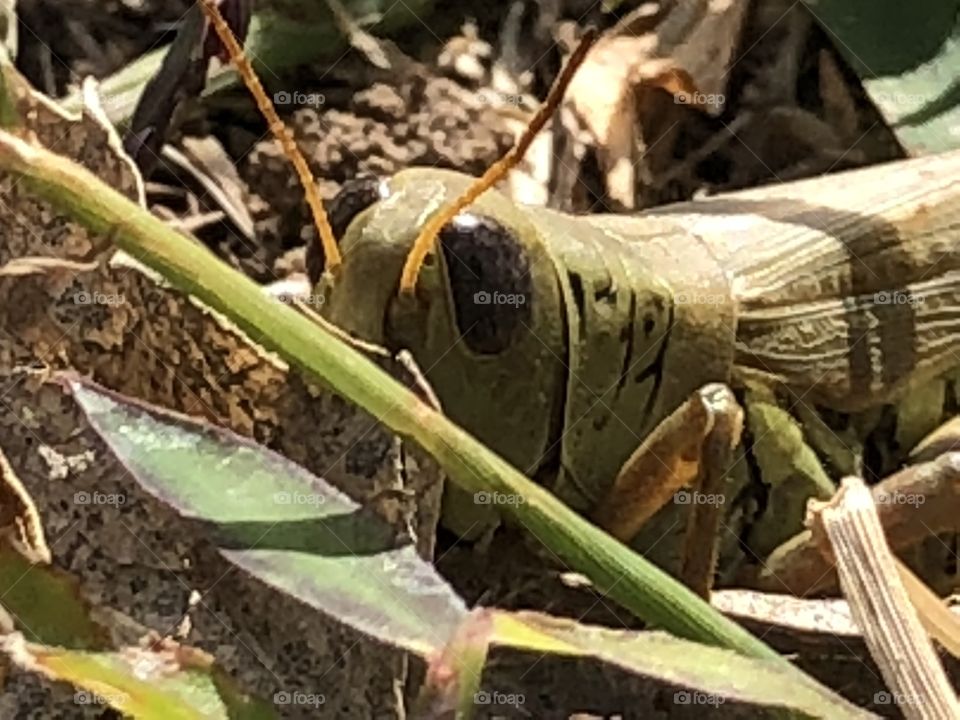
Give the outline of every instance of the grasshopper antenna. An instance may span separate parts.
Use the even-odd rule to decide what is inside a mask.
[[[597,37],[597,30],[589,28],[563,68],[545,100],[517,142],[460,196],[431,217],[423,227],[405,261],[400,282],[400,293],[412,293],[421,267],[427,255],[433,247],[437,235],[445,224],[452,220],[459,212],[471,204],[484,192],[501,180],[521,160],[536,136],[559,106],[568,85]]]
[[[279,117],[272,102],[266,94],[261,83],[234,34],[217,6],[217,0],[198,0],[204,13],[227,50],[229,56],[254,99],[260,111],[268,122],[269,128],[282,145],[284,152],[295,168],[304,191],[325,254],[325,266],[328,271],[335,271],[341,263],[339,248],[315,183],[315,179],[289,130]]]

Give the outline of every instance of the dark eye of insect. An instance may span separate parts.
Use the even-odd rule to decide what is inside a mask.
[[[371,176],[361,176],[347,181],[343,184],[335,197],[324,204],[335,238],[340,241],[354,218],[361,212],[388,195],[387,185],[378,178]],[[308,244],[306,256],[306,265],[311,285],[316,285],[325,267],[325,256],[322,245],[318,240]]]
[[[457,325],[467,346],[476,354],[497,354],[508,348],[516,333],[529,323],[533,293],[528,257],[522,245],[512,232],[492,218],[469,214],[461,214],[441,231],[439,237],[447,269]]]

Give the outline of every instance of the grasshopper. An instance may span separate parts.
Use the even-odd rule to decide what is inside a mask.
[[[955,410],[953,378],[960,366],[960,156],[959,152],[659,208],[634,215],[573,216],[538,207],[520,207],[489,186],[504,168],[480,181],[446,169],[407,169],[386,180],[357,180],[344,187],[318,244],[308,250],[308,263],[325,318],[360,340],[412,353],[450,417],[569,504],[705,593],[712,582],[718,552],[722,568],[744,543],[759,560],[801,530],[806,499],[833,494],[832,473],[887,474],[905,464],[910,449]],[[463,535],[485,527],[495,509],[450,488],[445,501],[445,521]]]
[[[763,457],[739,465],[776,477],[781,487],[768,485],[768,498],[784,497],[793,507],[770,507],[758,531],[773,535],[768,550],[800,530],[805,498],[829,496],[833,489],[811,436],[769,437],[791,423],[790,406],[804,407],[808,416],[827,411],[844,416],[843,426],[860,430],[831,436],[863,464],[869,437],[885,410],[895,413],[908,392],[939,399],[939,405],[921,408],[920,437],[935,428],[946,413],[945,379],[960,366],[958,347],[960,288],[960,152],[666,207],[630,216],[570,216],[541,208],[519,207],[494,190],[486,193],[439,234],[439,251],[422,267],[414,296],[397,295],[402,266],[425,219],[466,191],[474,180],[450,171],[410,169],[368,189],[368,205],[341,227],[342,268],[335,281],[318,277],[325,317],[351,334],[371,342],[411,350],[450,416],[513,463],[547,484],[572,507],[595,516],[639,548],[654,550],[671,517],[645,533],[643,522],[689,480],[705,459],[745,457],[739,440],[740,404],[755,447],[766,439]],[[632,474],[673,480],[661,489],[645,486],[630,492]],[[886,464],[903,462],[909,446]],[[476,520],[460,518],[461,529]]]

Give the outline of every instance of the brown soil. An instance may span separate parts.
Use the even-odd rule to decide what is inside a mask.
[[[288,120],[316,175],[324,198],[333,198],[343,180],[365,174],[388,176],[407,166],[438,166],[479,174],[509,148],[513,138],[503,129],[495,113],[489,110],[471,110],[463,104],[465,90],[450,79],[438,78],[414,78],[397,87],[377,82],[352,94],[343,109],[299,109]],[[265,267],[256,275],[265,281],[268,267],[275,275],[283,271],[272,264],[287,251],[317,239],[300,186],[278,144],[271,138],[258,141],[241,162],[239,170],[251,189],[250,202]]]

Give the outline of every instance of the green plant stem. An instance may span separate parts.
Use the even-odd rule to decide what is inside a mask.
[[[180,234],[71,161],[0,130],[0,166],[21,177],[32,190],[93,231],[112,232],[117,246],[164,276],[171,283],[227,317],[263,347],[273,351],[372,414],[397,433],[416,441],[435,457],[452,480],[465,490],[521,494],[524,505],[504,507],[575,570],[587,575],[598,589],[644,620],[663,627],[681,637],[729,648],[746,655],[782,663],[790,662],[741,627],[723,616],[677,581],[577,514],[530,480],[352,348],[293,309],[267,296],[260,286],[222,262],[200,244]]]

